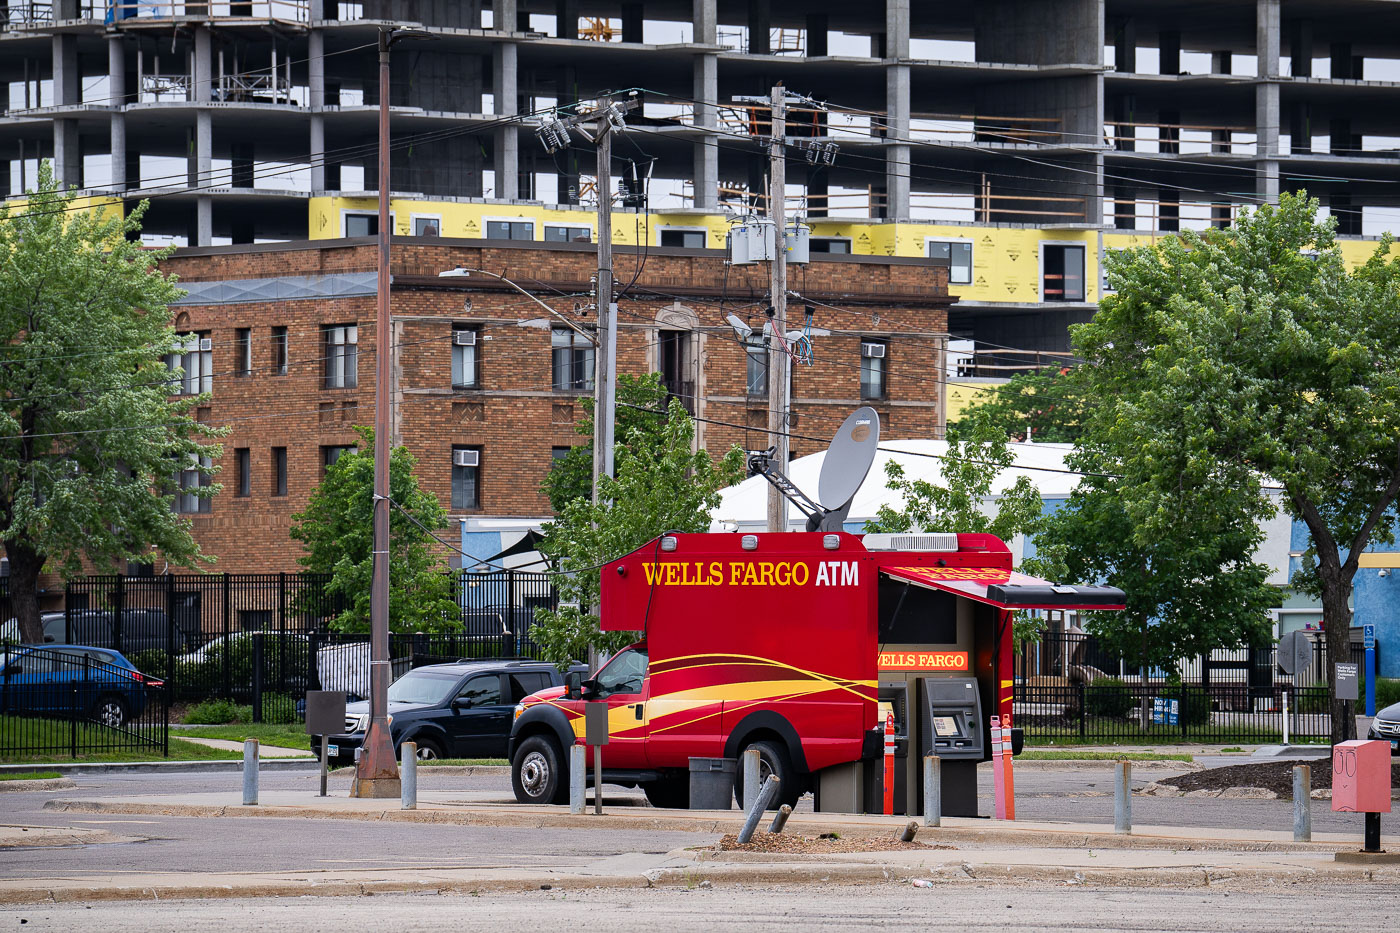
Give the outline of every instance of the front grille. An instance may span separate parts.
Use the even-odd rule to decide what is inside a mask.
[[[1373,728],[1377,734],[1383,735],[1400,736],[1400,721],[1395,721],[1380,719],[1376,719],[1373,724]]]
[[[356,732],[359,724],[359,716],[347,715],[345,719],[345,733],[351,733]]]

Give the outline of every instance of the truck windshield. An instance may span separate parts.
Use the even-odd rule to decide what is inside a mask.
[[[388,687],[387,696],[389,702],[398,702],[431,705],[442,702],[452,690],[460,676],[456,674],[443,674],[420,671],[411,671]]]
[[[600,672],[595,679],[598,686],[598,695],[603,696],[620,693],[635,693],[640,691],[647,670],[648,656],[644,649],[627,649],[614,657]]]

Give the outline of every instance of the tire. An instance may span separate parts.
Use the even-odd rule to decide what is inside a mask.
[[[563,763],[563,755],[556,741],[549,736],[537,735],[525,739],[518,748],[512,764],[512,786],[517,801],[529,804],[544,804],[564,802],[568,792],[568,784]]]
[[[689,809],[689,780],[688,775],[683,777],[673,777],[645,783],[642,786],[647,799],[652,807],[670,809]]]
[[[760,751],[760,784],[771,774],[777,776],[780,782],[779,792],[768,808],[774,811],[784,804],[795,806],[804,789],[784,747],[779,743],[767,739],[748,743],[741,751],[739,757],[740,764],[735,779],[735,795],[739,808],[743,809],[744,792],[743,785],[743,752],[753,749]]]
[[[126,724],[130,716],[128,705],[121,697],[113,694],[100,696],[92,711],[92,719],[102,725],[114,728],[119,728]]]
[[[437,742],[430,738],[416,739],[409,739],[417,744],[416,757],[418,761],[431,761],[443,758],[443,750]],[[397,756],[401,758],[401,750]]]

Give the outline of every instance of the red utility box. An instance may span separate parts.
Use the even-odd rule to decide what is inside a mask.
[[[1332,766],[1333,781],[1332,794],[1332,810],[1338,812],[1391,813],[1391,750],[1387,741],[1371,740],[1354,740],[1340,743],[1333,747]]]

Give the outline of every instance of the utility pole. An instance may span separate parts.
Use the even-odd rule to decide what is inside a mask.
[[[595,187],[598,198],[597,215],[597,256],[596,295],[598,338],[594,370],[595,392],[593,448],[593,502],[599,502],[599,482],[602,475],[613,476],[616,360],[616,306],[613,302],[611,231],[612,184],[610,171],[611,153],[611,127],[604,107],[597,120]]]
[[[380,29],[378,44],[379,83],[378,140],[378,252],[376,324],[375,333],[376,366],[371,605],[370,718],[352,789],[351,796],[381,798],[401,795],[400,777],[387,718],[387,690],[389,682],[389,472],[391,436],[390,389],[392,366],[390,323],[390,222],[389,202],[390,178],[389,131],[390,47],[394,37],[391,29]]]
[[[772,125],[770,148],[769,216],[774,228],[774,254],[771,266],[771,298],[774,314],[771,320],[771,333],[767,341],[768,363],[768,430],[776,450],[773,461],[785,472],[789,461],[788,420],[790,386],[789,375],[790,357],[782,347],[786,334],[786,316],[785,167],[785,89],[779,84],[771,90]],[[767,507],[767,531],[772,532],[787,531],[787,501],[776,487],[769,486]]]

